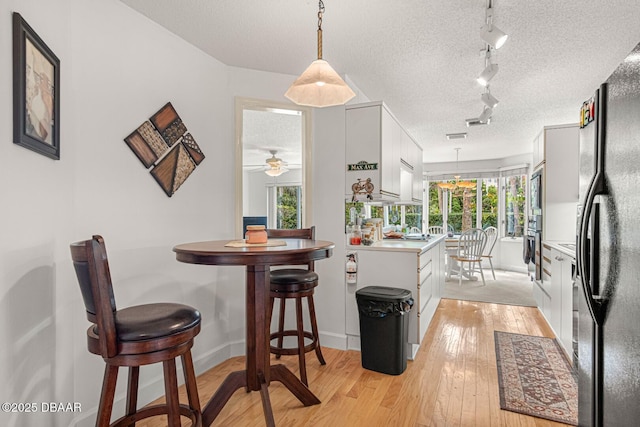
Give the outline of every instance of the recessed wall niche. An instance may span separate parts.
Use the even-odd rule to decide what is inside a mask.
[[[204,160],[205,156],[192,135],[187,130],[185,125],[170,102],[169,102],[128,136],[124,140],[130,148],[168,196],[172,196],[201,162]]]

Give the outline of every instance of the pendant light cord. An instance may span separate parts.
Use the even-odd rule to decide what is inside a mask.
[[[322,0],[319,0],[318,22],[317,39],[317,51],[318,55],[317,59],[322,59],[322,19],[325,8],[324,4]]]

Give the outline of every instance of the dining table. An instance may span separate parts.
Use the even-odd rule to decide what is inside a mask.
[[[268,388],[272,381],[281,382],[305,407],[321,403],[311,390],[304,384],[283,364],[270,364],[270,299],[269,295],[271,266],[305,264],[312,261],[317,261],[331,257],[335,246],[331,241],[289,238],[279,241],[269,240],[266,244],[249,244],[242,240],[238,241],[220,240],[185,243],[176,245],[173,249],[179,262],[219,266],[244,266],[246,270],[246,295],[245,299],[246,313],[246,343],[245,370],[230,372],[204,407],[202,413],[203,425],[209,427],[235,392],[243,387],[249,392],[260,391],[266,426],[275,426],[274,418]]]

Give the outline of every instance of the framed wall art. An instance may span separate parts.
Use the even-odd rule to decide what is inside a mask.
[[[153,177],[169,198],[174,194],[203,160],[206,157],[171,103],[167,102],[164,106],[129,135],[124,140],[131,150]]]
[[[58,58],[22,17],[19,13],[13,12],[13,83],[14,143],[56,160],[60,158],[60,62]]]

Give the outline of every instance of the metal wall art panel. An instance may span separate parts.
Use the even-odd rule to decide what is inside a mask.
[[[136,156],[150,172],[169,198],[173,195],[200,163],[204,160],[205,156],[191,133],[187,133],[187,129],[170,102],[164,106],[147,121],[143,123],[128,136],[124,140]]]

